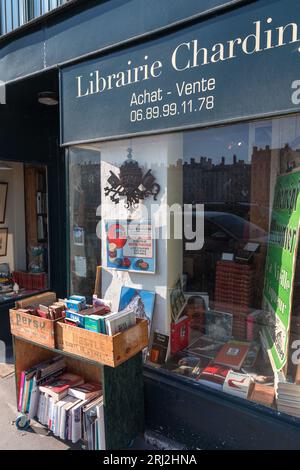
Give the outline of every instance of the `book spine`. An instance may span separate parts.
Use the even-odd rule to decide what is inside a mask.
[[[18,410],[20,413],[22,410],[22,403],[24,390],[25,372],[26,371],[22,371],[21,374],[20,384],[19,393]]]
[[[105,319],[105,317],[101,317],[100,320],[100,332],[103,334],[107,334]]]
[[[79,407],[77,408],[71,412],[72,416],[72,443],[74,443],[74,444],[80,440],[81,438],[81,407]]]
[[[29,385],[29,381],[27,380],[26,379],[26,375],[25,373],[24,388],[23,397],[22,401],[22,405],[21,409],[22,413],[26,413],[27,402],[28,400]]]
[[[31,399],[32,395],[33,381],[33,380],[32,378],[29,382],[28,401],[27,399],[26,409],[26,413],[28,413],[30,408]]]
[[[97,415],[97,419],[98,425],[97,423],[98,433],[98,450],[106,450],[105,431],[104,412],[103,403],[102,403],[96,407]]]

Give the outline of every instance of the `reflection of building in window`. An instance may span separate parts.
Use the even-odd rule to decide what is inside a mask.
[[[249,202],[250,196],[251,164],[247,164],[244,160],[238,160],[234,154],[232,163],[229,164],[225,162],[225,157],[222,157],[220,164],[213,164],[212,158],[201,157],[199,162],[196,162],[195,158],[191,158],[190,163],[185,162],[183,166],[184,178],[184,202],[187,203],[234,203]]]
[[[252,161],[251,186],[251,199],[250,220],[253,226],[258,226],[262,228],[267,232],[269,228],[269,209],[270,187],[270,178],[265,175],[270,175],[271,161],[271,150],[269,146],[264,149],[259,149],[256,147],[253,148]]]
[[[294,150],[287,144],[286,143],[285,147],[280,150],[280,173],[286,173],[293,170],[293,169],[298,168],[300,167],[300,149]]]

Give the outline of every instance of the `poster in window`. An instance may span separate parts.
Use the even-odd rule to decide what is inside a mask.
[[[106,221],[106,228],[107,264],[108,268],[126,271],[145,273],[155,273],[156,262],[155,243],[152,225],[149,221],[121,220],[117,221]]]
[[[84,228],[76,226],[73,229],[73,244],[76,246],[84,246],[85,244],[85,239]]]
[[[266,326],[263,327],[262,336],[263,343],[268,351],[269,357],[274,371],[279,371],[283,369],[287,361],[289,334],[291,317],[295,268],[299,236],[300,210],[300,172],[295,172],[279,176],[276,184],[271,218],[271,222],[265,273],[265,279],[263,295],[263,305],[265,312]]]

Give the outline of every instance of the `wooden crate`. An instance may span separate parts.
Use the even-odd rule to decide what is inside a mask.
[[[23,309],[29,306],[33,307],[37,307],[40,305],[38,304],[50,305],[55,302],[56,302],[57,298],[56,293],[52,292],[47,292],[39,294],[29,297],[20,300],[15,303],[15,307]]]
[[[86,330],[69,325],[62,322],[57,322],[55,326],[56,332],[56,347],[60,350],[71,353],[80,357],[96,361],[112,367],[116,367],[135,355],[148,345],[148,324],[147,320],[137,319],[136,325],[124,331],[113,336],[106,335]]]
[[[18,308],[14,308],[9,311],[10,317],[10,323],[11,333],[17,337],[23,338],[34,342],[38,344],[44,345],[51,348],[55,348],[55,325],[58,320],[50,320],[22,312]]]

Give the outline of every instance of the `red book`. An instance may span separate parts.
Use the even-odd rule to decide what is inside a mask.
[[[221,389],[229,372],[231,369],[227,367],[222,366],[213,362],[212,362],[208,364],[208,366],[203,369],[199,376],[197,380],[201,383],[210,384],[214,384],[218,386],[214,388],[219,388]]]
[[[171,353],[174,354],[183,349],[187,347],[189,343],[189,319],[187,316],[183,316],[175,323],[171,323]]]
[[[243,363],[245,359],[250,348],[249,343],[234,341],[230,341],[223,346],[217,355],[214,361],[218,364],[237,370],[239,370]]]

